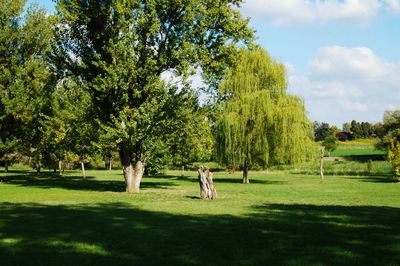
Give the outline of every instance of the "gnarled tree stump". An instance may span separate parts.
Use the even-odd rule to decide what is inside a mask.
[[[217,197],[217,193],[215,188],[213,184],[213,175],[207,167],[201,166],[198,170],[199,175],[198,175],[200,187],[200,197],[203,199],[216,199]]]

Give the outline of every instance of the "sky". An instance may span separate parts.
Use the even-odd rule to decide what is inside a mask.
[[[374,122],[381,122],[385,110],[400,109],[400,0],[247,0],[240,9],[243,16],[250,19],[250,26],[256,30],[257,42],[269,52],[272,57],[287,66],[288,92],[297,95],[303,99],[310,119],[335,125],[341,128],[343,124],[352,120]],[[50,0],[38,0],[39,4],[45,6],[50,12],[54,12],[54,3]]]

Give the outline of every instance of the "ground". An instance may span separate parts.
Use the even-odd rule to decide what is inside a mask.
[[[400,183],[392,183],[392,177],[383,170],[388,168],[385,162],[374,162],[373,173],[364,173],[365,162],[327,162],[327,167],[333,169],[337,163],[343,164],[338,169],[346,168],[346,164],[352,164],[352,171],[359,169],[359,174],[341,173],[327,176],[323,182],[318,176],[318,163],[312,164],[308,174],[300,168],[250,172],[251,185],[241,185],[241,173],[216,172],[214,179],[219,198],[214,201],[199,199],[199,187],[195,172],[186,172],[184,178],[179,171],[170,171],[162,177],[144,177],[141,194],[129,195],[123,192],[124,184],[121,171],[88,171],[89,178],[82,181],[79,171],[72,171],[61,177],[46,172],[38,176],[24,168],[13,166],[11,174],[0,173],[0,251],[1,265],[226,265],[400,265]]]

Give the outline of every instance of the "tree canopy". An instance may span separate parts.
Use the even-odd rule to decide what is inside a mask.
[[[247,26],[247,20],[241,18],[239,11],[235,7],[241,3],[236,0],[184,0],[180,1],[154,0],[145,1],[137,0],[92,1],[86,0],[60,0],[57,4],[60,20],[58,27],[58,42],[53,55],[57,59],[58,68],[65,75],[78,76],[83,85],[91,94],[94,112],[101,127],[105,128],[118,146],[128,192],[135,192],[139,190],[141,176],[132,173],[143,173],[142,165],[151,151],[156,151],[155,143],[161,144],[157,133],[163,125],[160,114],[167,99],[166,87],[160,76],[165,71],[172,71],[186,78],[194,68],[200,67],[210,81],[218,79],[225,67],[235,59],[238,43],[247,43],[252,40],[253,32]],[[136,162],[135,171],[132,167]]]
[[[220,113],[217,118],[216,131],[217,156],[222,163],[232,167],[243,167],[244,173],[244,183],[248,183],[247,171],[249,166],[256,165],[266,167],[273,164],[296,163],[304,160],[310,155],[312,143],[312,126],[307,117],[303,102],[298,97],[286,94],[286,74],[284,65],[272,59],[267,52],[260,48],[249,50],[242,49],[237,64],[228,71],[220,85],[220,92],[225,99],[220,105]]]

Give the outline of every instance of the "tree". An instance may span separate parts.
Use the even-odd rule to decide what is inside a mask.
[[[166,100],[165,86],[159,77],[165,71],[172,71],[186,78],[192,69],[200,67],[210,80],[215,80],[222,71],[235,57],[238,42],[247,42],[252,39],[252,30],[247,28],[247,20],[242,19],[237,8],[240,2],[236,0],[220,0],[216,1],[202,0],[180,1],[150,0],[146,1],[134,0],[94,1],[84,0],[60,0],[57,4],[57,9],[60,15],[59,32],[59,42],[55,49],[54,56],[60,69],[66,69],[65,74],[78,76],[84,86],[91,94],[94,112],[99,125],[113,136],[114,141],[118,146],[123,169],[127,192],[138,192],[145,164],[150,153],[157,151],[156,143],[162,145],[156,133],[163,123],[157,120]]]
[[[400,136],[400,131],[398,128],[393,135],[395,135],[394,137],[390,138],[388,145],[388,161],[392,164],[394,177],[397,182],[399,182],[400,180],[400,140],[399,142]]]
[[[219,105],[220,111],[217,117],[216,131],[217,158],[220,162],[231,167],[241,166],[243,170],[243,183],[249,183],[248,171],[252,164],[264,167],[273,164],[296,163],[303,161],[310,155],[312,144],[312,126],[306,116],[303,103],[297,96],[286,95],[286,79],[285,66],[270,58],[266,51],[260,48],[255,48],[251,50],[242,50],[237,64],[228,71],[220,87],[220,91],[226,99]]]
[[[338,146],[336,137],[334,136],[329,136],[322,142],[322,146],[324,147],[327,152],[328,150],[328,155],[330,158],[330,153],[337,149],[337,145]]]
[[[392,111],[385,111],[384,114],[383,121],[383,125],[387,133],[390,131],[400,128],[400,110],[394,110]]]
[[[334,136],[336,132],[336,130],[334,126],[331,127],[328,123],[323,123],[325,122],[320,123],[316,121],[315,121],[313,125],[314,127],[314,131],[315,141],[322,141],[326,139],[326,138],[330,136]]]
[[[25,13],[22,20],[22,12],[25,1],[11,1],[7,0],[0,3],[0,25],[3,29],[0,33],[0,94],[0,121],[2,145],[6,149],[2,151],[8,153],[16,149],[29,155],[34,156],[38,171],[40,171],[40,160],[45,143],[42,142],[44,133],[43,128],[44,124],[52,112],[54,80],[46,60],[51,48],[49,42],[52,38],[52,27],[55,17],[47,15],[45,10],[33,5]],[[17,146],[11,144],[19,144]]]

